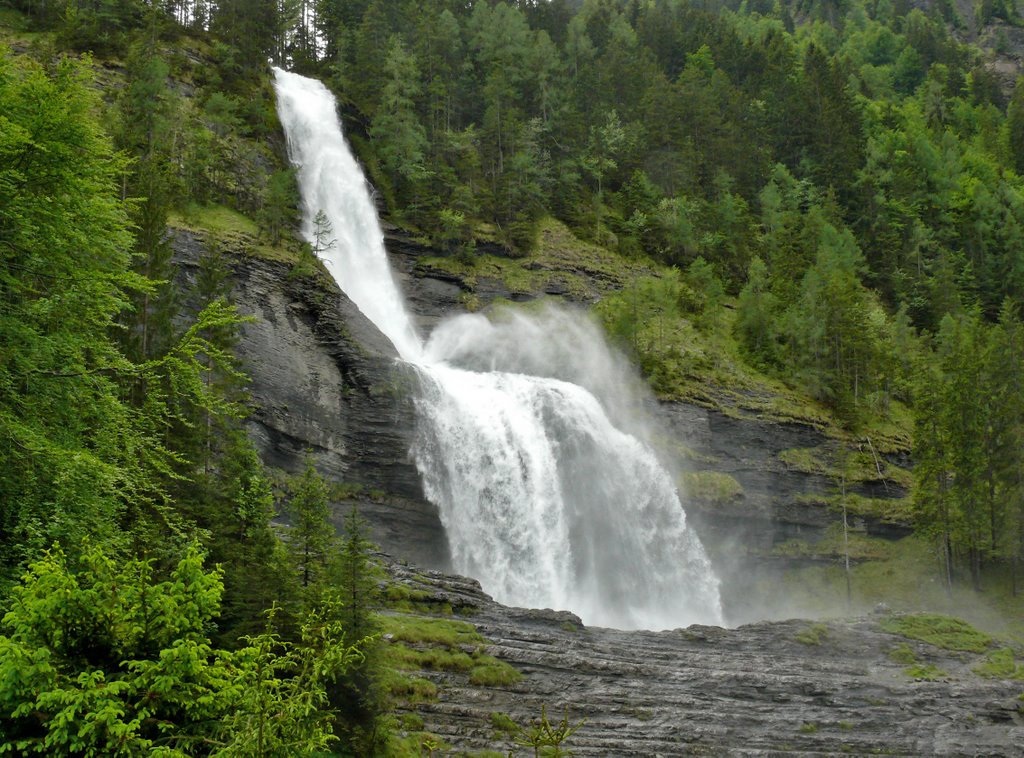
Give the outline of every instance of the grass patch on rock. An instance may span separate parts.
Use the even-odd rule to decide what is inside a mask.
[[[937,681],[948,678],[948,673],[932,664],[919,663],[904,669],[904,673],[909,677],[916,680],[933,681]]]
[[[992,637],[959,618],[937,614],[922,613],[889,617],[881,623],[882,628],[888,632],[925,642],[941,649],[979,653],[986,652],[993,642]]]
[[[450,619],[400,615],[382,617],[387,645],[383,653],[388,666],[399,672],[437,672],[466,674],[471,684],[484,687],[502,687],[514,684],[522,679],[522,674],[512,666],[484,652],[486,641],[471,624]],[[397,678],[391,690],[401,696],[403,688],[413,690],[412,695],[421,696],[423,687],[413,679],[406,681]]]
[[[685,491],[692,499],[709,504],[726,504],[742,497],[744,492],[742,485],[732,476],[726,473],[714,471],[693,471],[682,474],[680,483]]]
[[[423,678],[408,675],[395,669],[388,668],[383,676],[382,683],[386,691],[396,698],[410,704],[436,701],[438,692],[437,687],[433,682]]]
[[[219,204],[201,205],[191,203],[186,208],[170,212],[167,223],[169,228],[190,231],[205,239],[208,244],[219,244],[232,253],[284,263],[296,267],[298,275],[320,275],[320,263],[296,240],[285,237],[277,245],[271,244],[261,237],[259,228],[255,221],[234,209]]]
[[[1018,664],[1013,649],[1005,647],[989,651],[984,662],[973,668],[974,673],[987,678],[1010,679],[1020,680],[1024,678],[1024,664]]]
[[[383,617],[385,631],[394,642],[427,643],[453,648],[463,645],[469,645],[483,643],[484,639],[471,624],[462,621],[414,616],[397,615]]]
[[[502,734],[513,735],[519,731],[517,724],[506,714],[502,712],[492,712],[490,715],[490,722],[495,731]]]
[[[795,635],[794,640],[802,644],[809,646],[819,646],[827,639],[829,634],[828,629],[824,624],[816,623],[806,627]]]
[[[423,590],[415,589],[403,584],[390,583],[384,591],[384,599],[386,607],[392,611],[412,614],[417,613],[431,614],[445,616],[453,616],[454,610],[449,603],[435,598],[433,594]]]
[[[477,686],[490,687],[503,687],[512,685],[522,680],[523,674],[508,664],[490,656],[482,655],[477,658],[478,663],[471,668],[469,676],[470,683]]]
[[[426,731],[417,731],[400,737],[392,737],[387,746],[387,751],[389,758],[424,758],[424,756],[447,755],[450,747],[440,736]]]
[[[895,662],[907,665],[917,663],[917,657],[913,649],[906,643],[900,643],[888,651],[889,658]]]

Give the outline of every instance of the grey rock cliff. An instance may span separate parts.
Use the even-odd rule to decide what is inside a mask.
[[[266,462],[289,471],[299,470],[304,450],[311,449],[321,473],[338,482],[364,487],[351,495],[372,527],[374,540],[390,553],[431,568],[448,566],[448,547],[436,508],[425,500],[417,471],[409,456],[416,421],[412,398],[416,374],[397,361],[393,346],[326,276],[295,276],[288,264],[240,254],[233,258],[233,296],[241,311],[254,319],[243,327],[239,349],[252,380],[251,432]],[[794,470],[779,458],[784,449],[827,447],[826,437],[812,427],[730,416],[691,404],[669,403],[654,408],[671,440],[690,451],[691,460],[676,460],[677,468],[709,470],[730,476],[742,487],[742,494],[726,503],[691,500],[687,505],[689,519],[709,548],[721,577],[728,616],[734,623],[749,619],[745,585],[752,572],[764,574],[782,570],[792,558],[772,556],[772,548],[794,537],[814,541],[836,520],[837,514],[807,495],[832,493],[835,483],[823,475]],[[465,284],[436,271],[424,271],[417,262],[437,252],[393,232],[388,235],[389,253],[413,312],[425,332],[446,316],[464,311]],[[184,279],[192,278],[205,241],[192,232],[178,231],[173,241]],[[907,493],[891,482],[860,482],[852,489],[868,497],[901,497]],[[868,533],[901,537],[906,528],[862,518]],[[490,285],[470,292],[484,303],[503,293]],[[339,525],[349,507],[348,501],[335,504]]]
[[[411,390],[417,380],[414,372],[398,360],[393,346],[341,291],[322,276],[294,276],[289,265],[244,254],[232,257],[232,300],[251,321],[242,326],[238,350],[251,381],[252,415],[249,421],[250,433],[266,463],[293,472],[300,470],[307,449],[314,456],[319,473],[337,482],[352,485],[361,515],[370,522],[374,540],[390,551],[432,568],[448,565],[447,542],[435,508],[423,496],[419,476],[409,454],[415,424]],[[183,280],[193,279],[205,243],[201,235],[179,230],[172,241]],[[348,503],[336,503],[336,521],[340,524],[348,510]]]

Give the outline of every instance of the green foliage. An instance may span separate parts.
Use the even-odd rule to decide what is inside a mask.
[[[260,226],[272,245],[278,245],[286,233],[297,226],[297,221],[299,202],[294,172],[290,170],[278,170],[271,175],[268,181],[265,199],[260,214]]]
[[[523,677],[522,673],[505,663],[496,659],[473,666],[469,674],[469,682],[474,685],[488,687],[506,687],[521,681]]]
[[[148,286],[128,271],[129,241],[125,208],[113,191],[121,165],[91,116],[97,103],[86,86],[88,72],[64,60],[51,79],[37,66],[0,53],[0,112],[4,113],[0,150],[0,202],[5,210],[0,246],[3,299],[0,320],[5,346],[0,368],[0,495],[5,503],[3,560],[5,580],[16,566],[56,538],[73,544],[89,533],[113,534],[118,512],[125,507],[118,494],[145,487],[147,467],[132,460],[146,433],[135,422],[135,412],[123,402],[114,371],[129,376],[134,371],[107,336],[118,313],[127,305],[129,294]],[[56,209],[50,198],[65,198]]]
[[[388,616],[381,619],[391,642],[382,653],[389,665],[402,670],[455,671],[468,673],[470,683],[490,687],[505,687],[520,681],[523,675],[512,666],[483,652],[485,641],[470,623],[453,620],[412,616]],[[392,691],[411,690],[410,695],[419,695],[413,682],[396,681],[391,683]]]
[[[152,561],[132,560],[118,564],[96,547],[85,549],[78,570],[72,572],[63,553],[56,549],[34,564],[12,593],[14,603],[2,622],[5,634],[0,637],[0,716],[3,726],[3,748],[21,754],[92,754],[125,755],[160,749],[183,755],[265,755],[322,750],[332,741],[324,682],[343,671],[361,655],[357,646],[345,644],[342,628],[313,613],[304,623],[299,645],[286,645],[271,631],[245,640],[244,646],[233,652],[212,647],[206,631],[218,612],[223,589],[219,571],[204,572],[202,554],[194,544],[164,580],[157,579]]]
[[[560,721],[553,723],[549,720],[546,714],[546,706],[542,706],[541,718],[532,720],[528,727],[517,727],[517,732],[513,739],[515,744],[532,749],[535,756],[546,756],[553,758],[572,755],[572,751],[565,746],[566,741],[585,724],[585,720],[574,724],[569,723],[567,706],[563,712],[563,716]]]
[[[696,472],[687,472],[682,475],[682,484],[687,495],[695,500],[705,502],[720,504],[725,504],[742,497],[744,493],[742,485],[732,476],[723,472],[707,471],[698,471]]]
[[[893,616],[882,622],[881,626],[886,631],[906,637],[923,641],[942,649],[963,651],[979,653],[986,652],[992,644],[992,637],[976,629],[966,622],[956,618],[934,614],[914,614],[910,615]]]
[[[346,518],[343,534],[328,569],[328,596],[340,602],[334,616],[353,638],[363,639],[363,658],[334,679],[328,688],[331,707],[336,713],[335,732],[357,754],[378,754],[387,739],[387,724],[385,716],[389,706],[385,666],[385,653],[380,636],[383,626],[376,613],[381,603],[379,584],[381,572],[371,556],[376,547],[366,537],[367,526],[354,506]]]
[[[395,642],[422,643],[434,643],[450,648],[455,648],[467,645],[481,643],[483,639],[472,625],[467,622],[415,616],[391,616],[386,618],[386,629]]]
[[[394,697],[412,704],[423,702],[431,702],[437,699],[438,693],[437,686],[432,682],[424,678],[410,676],[390,668],[385,671],[382,682],[386,690]]]
[[[917,662],[917,656],[907,643],[901,643],[890,649],[888,655],[894,662],[905,664],[913,664]]]
[[[794,639],[801,644],[809,646],[820,646],[828,637],[828,628],[822,624],[811,624],[796,634]]]
[[[329,487],[316,471],[312,453],[307,453],[304,464],[304,471],[293,484],[288,509],[290,524],[287,541],[288,552],[303,589],[308,589],[324,575],[330,555],[335,544],[335,532],[330,520]]]
[[[974,587],[979,589],[981,565],[986,558],[1005,556],[1017,561],[1021,555],[1020,528],[1022,512],[1015,494],[1020,491],[1022,460],[1016,442],[1024,427],[1020,411],[1021,385],[1017,370],[1009,367],[1024,350],[1024,334],[1013,306],[1006,304],[996,325],[987,328],[977,312],[943,317],[936,341],[936,362],[921,368],[915,413],[915,454],[919,462],[915,473],[915,515],[919,529],[939,544],[947,586],[951,585],[957,554],[966,554]]]
[[[781,451],[778,456],[779,460],[788,467],[805,473],[826,474],[831,470],[829,465],[821,456],[821,451],[814,448],[792,448]]]
[[[948,673],[932,664],[915,664],[905,669],[904,673],[912,679],[928,681],[938,681],[948,678]]]
[[[490,719],[491,724],[497,732],[509,735],[515,734],[518,729],[516,724],[507,714],[500,712],[491,712]]]
[[[759,257],[754,257],[751,261],[746,283],[739,294],[736,307],[737,313],[735,328],[739,342],[745,354],[755,366],[770,366],[775,362],[779,348],[776,341],[778,328],[776,321],[778,314],[776,297],[770,291],[766,265]]]
[[[84,70],[64,61],[51,79],[34,65],[1,57],[0,96],[6,120],[0,190],[6,213],[2,239],[5,300],[0,326],[9,347],[0,366],[0,426],[5,440],[0,488],[4,501],[4,543],[0,548],[5,574],[55,540],[72,547],[88,534],[122,543],[157,544],[179,531],[182,521],[167,502],[177,483],[191,473],[185,445],[168,430],[190,426],[194,413],[237,416],[238,404],[207,379],[211,372],[236,376],[231,353],[212,336],[239,323],[233,308],[222,301],[209,302],[194,322],[176,334],[165,328],[160,340],[141,339],[132,363],[110,339],[116,320],[134,300],[143,302],[158,291],[156,285],[131,271],[126,209],[114,187],[122,168],[92,119],[97,107]],[[54,209],[53,196],[64,198]]]
[[[1005,647],[989,651],[984,662],[973,668],[973,671],[983,677],[1005,679],[1024,679],[1024,663],[1020,664],[1016,662],[1013,649]]]

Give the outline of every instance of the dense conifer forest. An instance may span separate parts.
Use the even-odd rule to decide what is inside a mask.
[[[211,245],[189,290],[175,278],[167,227],[246,217],[266,248],[284,252],[299,270],[315,269],[312,249],[297,240],[298,194],[275,113],[268,62],[324,80],[338,96],[344,121],[389,222],[437,250],[443,266],[470,272],[488,249],[516,264],[554,224],[639,272],[594,307],[606,330],[664,398],[693,399],[703,386],[779,388],[839,439],[912,450],[914,496],[902,518],[937,552],[936,576],[980,589],[999,579],[1016,595],[1024,557],[1024,88],[1016,85],[1024,22],[1012,0],[910,2],[906,0],[521,0],[517,2],[410,0],[4,0],[0,18],[0,606],[0,748],[19,754],[193,755],[402,754],[387,698],[412,684],[395,672],[380,643],[381,581],[357,513],[339,537],[329,523],[330,487],[310,463],[299,477],[267,470],[245,432],[246,378],[233,351],[242,319],[225,297],[226,251]]]

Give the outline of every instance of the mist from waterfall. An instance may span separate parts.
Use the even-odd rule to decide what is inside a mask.
[[[424,346],[417,334],[389,268],[378,219],[363,175],[342,136],[333,97],[320,82],[275,69],[278,109],[302,193],[305,239],[314,242],[315,216],[322,210],[332,225],[336,243],[320,255],[348,298],[392,341],[401,357],[416,367],[421,380],[413,457],[423,479],[425,494],[437,506],[449,540],[455,570],[477,579],[502,604],[573,610],[588,624],[653,629],[722,622],[717,582],[699,540],[687,524],[673,479],[652,450],[640,386],[628,368],[606,345],[599,329],[578,311],[550,306],[529,312],[504,310],[492,316],[462,315],[439,324]]]

